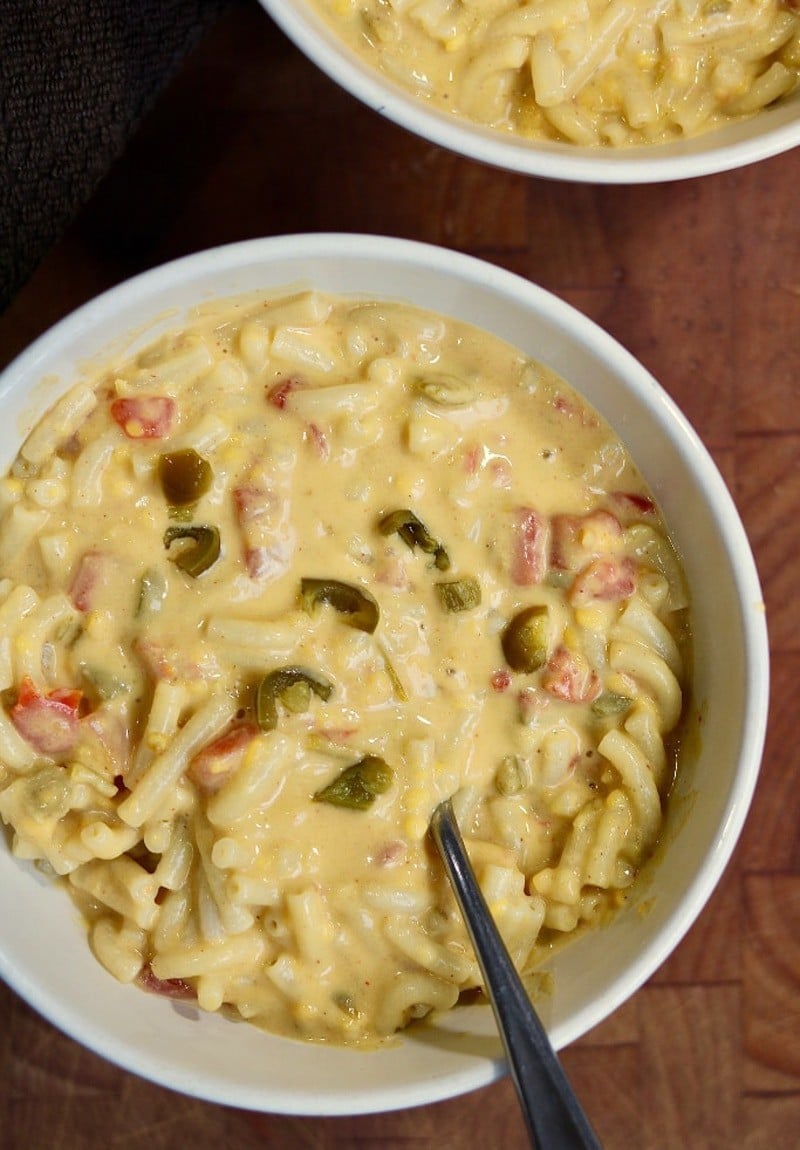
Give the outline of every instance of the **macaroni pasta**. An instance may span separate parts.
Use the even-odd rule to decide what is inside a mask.
[[[313,0],[314,6],[348,44],[368,62],[423,101],[452,114],[522,137],[558,139],[581,145],[621,146],[658,143],[693,136],[736,118],[752,115],[797,89],[800,72],[800,12],[794,0],[442,0]]]
[[[608,427],[560,378],[485,332],[407,306],[306,292],[281,298],[251,297],[202,307],[187,327],[70,392],[35,428],[0,487],[4,545],[0,573],[0,810],[16,854],[64,881],[85,914],[93,953],[115,978],[316,1041],[373,1042],[480,985],[480,974],[453,898],[426,837],[434,805],[451,794],[482,889],[517,965],[531,970],[560,935],[599,923],[622,901],[657,840],[673,772],[686,683],[687,603],[681,570],[655,506],[630,458]]]

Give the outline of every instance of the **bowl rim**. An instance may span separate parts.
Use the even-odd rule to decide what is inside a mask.
[[[287,37],[330,79],[375,112],[423,139],[490,166],[538,178],[600,184],[651,184],[677,181],[725,172],[768,159],[800,145],[800,90],[790,95],[787,101],[758,114],[776,121],[767,128],[742,139],[732,138],[757,117],[744,118],[683,141],[616,149],[587,147],[565,142],[538,140],[527,142],[455,116],[428,105],[367,64],[324,20],[306,0],[257,0]]]
[[[558,1050],[599,1023],[635,993],[677,947],[704,908],[731,858],[749,811],[760,768],[766,734],[769,693],[769,648],[763,598],[753,554],[733,499],[705,445],[670,396],[639,361],[601,327],[571,305],[522,276],[465,253],[414,240],[358,233],[301,233],[241,241],[185,256],[145,271],[113,287],[67,314],[15,358],[0,375],[0,404],[9,390],[40,379],[44,368],[85,329],[102,330],[103,319],[146,299],[189,286],[204,276],[219,276],[280,260],[324,268],[338,261],[367,268],[376,261],[444,275],[456,285],[466,282],[536,313],[568,339],[584,344],[637,394],[649,393],[654,419],[677,445],[693,474],[698,472],[717,517],[734,580],[749,675],[743,693],[747,703],[743,734],[717,835],[704,854],[704,863],[656,934],[602,996],[557,1027],[550,1037]],[[77,1042],[128,1071],[193,1096],[253,1110],[310,1115],[371,1113],[440,1101],[481,1087],[502,1076],[508,1070],[502,1056],[418,1085],[413,1101],[404,1100],[403,1090],[387,1086],[370,1094],[354,1092],[321,1102],[310,1095],[284,1103],[267,1089],[263,1096],[244,1089],[238,1098],[212,1081],[189,1080],[183,1068],[148,1068],[93,1020],[87,1029],[86,1017],[9,963],[0,939],[0,976],[31,1006]],[[226,290],[210,293],[218,299],[234,294]],[[372,295],[396,298],[390,290]],[[64,389],[74,378],[74,373],[63,382]]]

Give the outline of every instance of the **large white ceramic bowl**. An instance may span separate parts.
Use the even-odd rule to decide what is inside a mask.
[[[211,297],[302,285],[343,293],[404,300],[482,326],[551,366],[586,396],[624,438],[660,501],[685,564],[693,600],[695,649],[694,704],[702,714],[702,743],[689,759],[669,815],[662,856],[641,893],[649,908],[645,915],[635,902],[606,929],[586,935],[561,951],[552,965],[554,991],[539,1005],[555,1047],[564,1047],[606,1017],[638,988],[668,956],[702,910],[730,857],[748,809],[760,765],[768,702],[768,648],[761,592],[748,541],[725,485],[698,437],[659,385],[624,349],[579,313],[529,282],[469,256],[407,241],[370,236],[316,234],[250,241],[195,255],[146,273],[106,293],[60,322],[10,365],[0,379],[0,471],[5,470],[34,421],[92,360],[106,360],[179,323],[187,308]],[[73,1038],[130,1071],[190,1095],[255,1110],[301,1114],[357,1114],[425,1104],[481,1087],[505,1072],[490,1008],[472,1004],[374,1051],[339,1049],[282,1039],[119,984],[96,963],[69,897],[0,844],[0,974],[25,1000]]]
[[[785,152],[800,144],[800,89],[786,100],[749,119],[743,119],[697,137],[666,144],[617,149],[578,146],[574,144],[541,140],[527,141],[457,118],[430,106],[368,64],[344,42],[320,16],[309,0],[258,0],[276,23],[306,56],[339,85],[370,108],[421,137],[470,158],[501,168],[539,177],[600,184],[634,184],[673,181],[730,170]]]

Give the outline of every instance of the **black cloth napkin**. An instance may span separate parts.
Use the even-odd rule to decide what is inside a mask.
[[[188,53],[229,0],[0,0],[0,309],[5,308],[123,150],[136,125]]]

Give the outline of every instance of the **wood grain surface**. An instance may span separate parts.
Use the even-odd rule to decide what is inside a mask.
[[[84,210],[0,319],[0,365],[49,325],[94,294],[147,267],[210,245],[249,237],[298,231],[367,231],[417,238],[468,251],[528,277],[598,321],[650,369],[691,419],[726,477],[750,535],[764,587],[771,635],[773,688],[767,748],[754,805],[732,865],[690,935],[651,980],[604,1024],[563,1052],[563,1062],[607,1150],[794,1150],[800,1146],[800,743],[797,728],[800,669],[800,150],[737,172],[664,185],[623,188],[562,184],[492,170],[417,139],[354,102],[300,55],[252,0],[232,5],[191,56]],[[420,1109],[367,1117],[310,1119],[245,1113],[179,1096],[114,1068],[61,1035],[5,987],[0,987],[0,1150],[262,1150],[450,1150],[514,1150],[528,1145],[508,1079],[460,1099]]]

